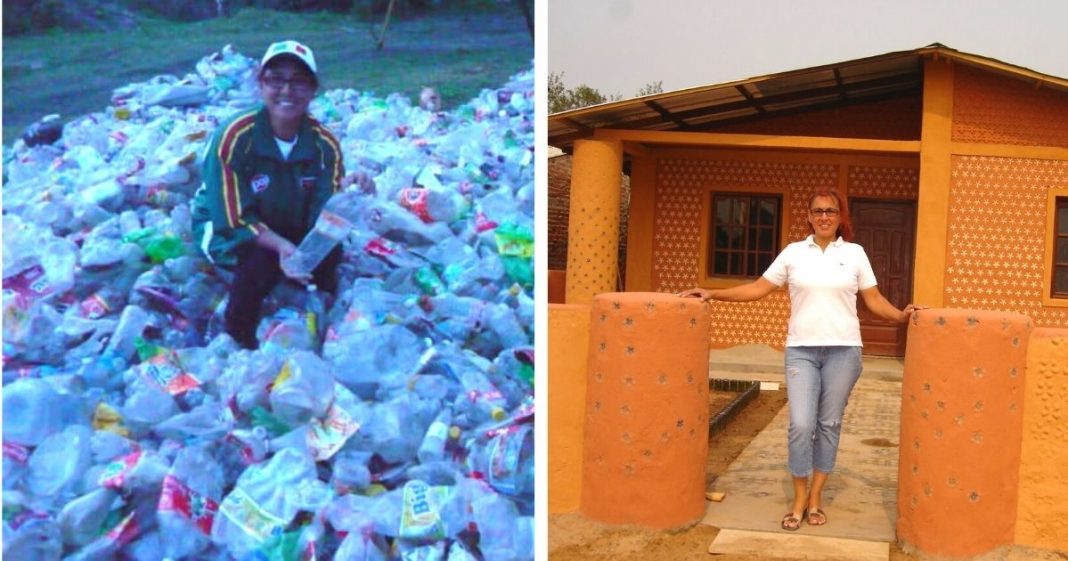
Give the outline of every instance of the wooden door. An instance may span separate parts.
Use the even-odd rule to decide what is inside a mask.
[[[881,293],[898,308],[903,308],[911,300],[915,228],[915,204],[909,201],[854,200],[849,202],[855,230],[854,242],[863,246],[872,265]],[[858,310],[865,355],[904,357],[907,326],[882,319],[869,311],[858,295]]]

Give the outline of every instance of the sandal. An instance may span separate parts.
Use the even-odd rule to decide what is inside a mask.
[[[781,522],[781,529],[789,531],[796,531],[800,528],[804,512],[800,515],[791,512],[787,512],[784,516]]]
[[[827,517],[824,511],[818,508],[807,511],[807,524],[811,526],[821,526],[827,523]]]

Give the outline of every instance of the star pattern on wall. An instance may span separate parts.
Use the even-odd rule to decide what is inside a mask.
[[[1068,161],[980,156],[958,156],[953,158],[950,189],[945,289],[947,306],[977,309],[1010,311],[1028,315],[1039,327],[1068,327],[1068,309],[1043,306],[1045,246],[1047,219],[1046,211],[1048,190],[1052,188],[1068,188]]]
[[[918,168],[858,166],[848,166],[848,193],[850,197],[861,197],[885,199],[914,200],[918,199],[919,172]]]
[[[952,139],[956,142],[988,143],[1035,146],[1068,146],[1068,101],[1062,92],[1047,88],[1036,89],[1032,83],[1001,76],[960,65],[955,68]]]
[[[703,199],[710,190],[741,192],[786,192],[785,209],[791,216],[787,240],[802,240],[808,233],[805,217],[808,193],[817,188],[834,188],[837,183],[837,166],[830,164],[816,164],[752,161],[678,159],[662,159],[658,166],[653,265],[653,287],[660,292],[677,292],[694,287],[698,282],[701,222],[708,218],[701,216]],[[711,343],[719,346],[758,343],[781,347],[785,344],[786,326],[789,316],[789,298],[784,292],[777,292],[760,301],[748,303],[730,303],[714,302]]]

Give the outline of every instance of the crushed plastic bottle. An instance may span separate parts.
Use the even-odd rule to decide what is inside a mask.
[[[316,223],[297,247],[295,251],[282,261],[281,266],[290,275],[310,275],[335,246],[339,244],[349,233],[357,219],[357,194],[354,190],[335,194],[329,199],[317,218]]]

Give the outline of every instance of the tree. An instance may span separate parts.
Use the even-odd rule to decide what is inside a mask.
[[[563,81],[563,73],[556,74],[551,72],[548,79],[548,90],[549,112],[554,113],[618,100],[622,98],[619,94],[606,96],[595,89],[585,84],[581,84],[574,88],[568,90]]]
[[[651,82],[641,88],[637,93],[636,97],[640,97],[654,94],[663,93],[662,81],[657,81],[655,82]]]
[[[549,72],[547,90],[550,114],[564,111],[624,99],[618,94],[613,94],[606,96],[597,90],[585,84],[581,84],[571,89],[567,88],[563,80],[564,73]],[[650,82],[640,90],[636,97],[654,94],[662,92],[662,81]]]

